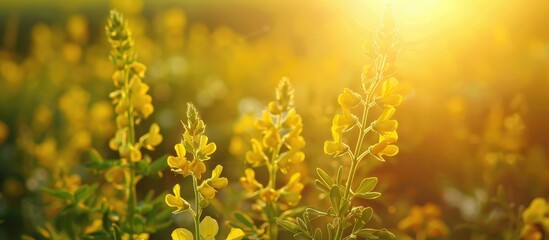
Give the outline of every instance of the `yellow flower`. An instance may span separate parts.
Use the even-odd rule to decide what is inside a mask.
[[[262,113],[262,118],[256,121],[256,127],[260,130],[266,130],[274,128],[274,123],[272,118],[269,112],[265,110]]]
[[[270,187],[266,188],[261,189],[259,195],[262,200],[267,203],[269,203],[277,201],[280,196],[280,193]]]
[[[398,227],[400,230],[413,232],[417,233],[423,230],[428,238],[435,238],[444,237],[448,236],[449,232],[447,225],[440,219],[440,209],[436,204],[428,203],[423,206],[413,206],[410,211],[409,215],[403,219],[398,223]]]
[[[338,125],[339,119],[339,115],[335,115],[333,121],[333,123],[331,129],[333,140],[334,141],[325,141],[324,144],[324,152],[329,155],[337,155],[342,153],[346,150],[347,146],[346,145],[342,143],[342,135],[344,128],[344,127]]]
[[[202,239],[207,240],[215,240],[215,236],[217,235],[219,228],[217,221],[212,218],[208,216],[207,216],[201,221],[200,226],[200,235]]]
[[[245,169],[245,177],[241,177],[240,180],[241,183],[244,188],[247,192],[253,192],[257,189],[259,188],[263,188],[263,185],[258,182],[255,178],[255,172],[253,169],[249,168]]]
[[[286,139],[285,138],[285,143],[288,148],[292,150],[299,150],[305,147],[305,141],[303,137],[298,134],[300,133],[290,133]]]
[[[143,144],[144,147],[151,151],[162,142],[163,138],[161,134],[160,133],[160,129],[158,125],[159,124],[153,123],[150,127],[149,132],[142,137],[141,137]]]
[[[149,115],[153,113],[154,109],[152,104],[152,100],[151,96],[147,94],[149,87],[146,83],[142,82],[141,78],[135,77],[131,80],[133,80],[132,88],[131,90],[132,94],[130,98],[131,103],[141,114],[144,118],[148,118]]]
[[[109,142],[109,147],[113,150],[119,150],[120,147],[125,144],[127,137],[127,132],[126,128],[122,128],[124,129],[118,129],[115,134],[115,135]]]
[[[277,115],[281,113],[283,111],[282,106],[281,106],[275,101],[270,101],[268,104],[268,109],[270,113]]]
[[[215,193],[218,192],[214,189],[219,189],[224,187],[227,186],[228,182],[227,178],[223,177],[220,177],[223,168],[221,165],[217,165],[213,171],[212,172],[212,177],[202,182],[198,189],[202,195],[203,196],[208,199],[212,199],[215,197]]]
[[[541,230],[541,226],[529,224],[526,224],[521,231],[521,240],[543,240],[544,232],[542,228]]]
[[[429,221],[428,221],[426,225],[426,235],[430,237],[443,237],[448,236],[449,232],[448,228],[444,222],[438,219],[433,219]]]
[[[216,190],[205,181],[203,181],[201,185],[198,188],[198,190],[204,198],[208,199],[212,199],[215,197],[216,191]]]
[[[130,153],[129,151],[130,157],[130,159],[132,162],[136,162],[141,160],[142,158],[142,154],[140,150],[139,146],[135,146],[131,145],[129,147]]]
[[[165,200],[166,204],[170,207],[176,207],[177,209],[171,213],[175,214],[180,213],[188,209],[189,207],[189,203],[180,196],[180,186],[181,185],[177,184],[173,187],[173,191],[175,195],[169,194],[166,195]]]
[[[345,109],[349,109],[353,108],[359,104],[361,100],[361,96],[358,94],[347,88],[345,88],[343,93],[338,96],[338,102],[344,110]]]
[[[261,143],[256,139],[251,139],[252,145],[252,150],[247,152],[246,155],[246,161],[253,166],[256,167],[263,165],[268,159],[263,150],[263,147]]]
[[[386,134],[384,133],[395,131],[398,127],[398,123],[396,120],[392,120],[391,118],[395,112],[396,110],[394,107],[390,106],[385,108],[384,108],[380,116],[373,124],[373,129],[379,133],[382,134]]]
[[[278,164],[280,169],[283,174],[287,174],[288,167],[292,164],[303,162],[305,158],[305,154],[303,152],[299,151],[289,151],[282,154],[281,155],[278,161]]]
[[[271,149],[277,148],[281,140],[280,134],[277,128],[272,128],[267,130],[266,130],[265,134],[263,138],[263,145]]]
[[[240,240],[244,238],[245,236],[244,232],[239,228],[231,228],[231,230],[226,239],[227,240]]]
[[[144,78],[146,70],[146,66],[144,64],[137,62],[135,62],[131,65],[131,69],[133,73],[137,74],[140,78]]]
[[[204,135],[201,135],[200,138],[199,152],[206,158],[204,159],[209,159],[209,155],[213,154],[216,150],[216,144],[212,142],[210,143],[208,143],[208,137]]]
[[[549,207],[545,199],[541,198],[535,198],[531,203],[529,207],[523,212],[522,216],[525,223],[530,224],[536,224],[542,222],[544,218],[549,218],[544,216],[549,212]]]
[[[121,166],[116,166],[112,167],[105,172],[105,178],[109,183],[113,184],[113,187],[119,190],[123,190],[125,187],[125,179],[129,177],[129,172],[126,166],[125,166],[127,163],[125,159],[122,159],[122,163]]]
[[[114,72],[112,76],[112,79],[115,86],[118,87],[120,83],[124,81],[124,75],[122,71],[120,70],[118,70]]]
[[[302,196],[301,195],[302,189],[303,191],[304,185],[300,182],[301,174],[299,173],[294,173],[288,182],[285,187],[283,187],[281,195],[282,200],[287,203],[291,206],[296,206],[300,200]]]
[[[382,87],[382,95],[378,98],[376,99],[376,103],[379,105],[383,106],[387,105],[388,106],[397,106],[401,104],[403,98],[402,95],[393,93],[394,90],[398,84],[398,82],[395,78],[391,78],[383,82]]]
[[[193,233],[188,230],[184,228],[177,228],[171,233],[172,240],[194,240]]]
[[[346,109],[342,109],[342,113],[337,115],[337,119],[338,120],[334,121],[336,126],[343,127],[344,129],[344,131],[346,131],[352,128],[356,123],[356,118],[350,111]]]
[[[190,163],[189,167],[189,171],[193,172],[193,174],[198,178],[196,179],[201,179],[202,174],[206,171],[206,167],[204,163],[201,161],[197,159],[195,159]],[[186,176],[185,174],[184,176]]]
[[[185,154],[186,156],[186,151],[183,145],[179,143],[174,146],[175,149],[177,154],[177,157],[169,156],[167,159],[168,164],[173,172],[180,174],[183,174],[184,176],[188,176],[190,167],[190,162],[186,160]]]
[[[302,128],[302,119],[300,115],[298,114],[294,108],[293,108],[288,111],[287,115],[284,120],[282,124],[283,127],[288,128],[294,128],[292,129]]]
[[[396,131],[393,131],[379,137],[379,142],[371,147],[371,153],[378,156],[382,156],[385,155],[390,156],[394,156],[398,154],[399,150],[398,146],[391,144],[396,142],[398,138],[398,135]]]
[[[207,181],[209,181],[211,186],[218,189],[227,186],[228,182],[227,178],[223,177],[220,177],[220,176],[222,172],[223,168],[221,165],[217,165],[213,171],[212,172],[212,177]]]

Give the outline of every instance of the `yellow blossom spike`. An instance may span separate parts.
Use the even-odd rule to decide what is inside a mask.
[[[231,228],[231,230],[226,239],[227,240],[240,240],[244,238],[245,237],[245,233],[239,228]]]
[[[173,188],[174,195],[168,193],[165,197],[165,203],[170,207],[176,207],[177,209],[171,213],[176,214],[182,212],[188,209],[189,207],[189,203],[183,199],[180,195],[180,185],[176,184]]]
[[[171,235],[172,239],[173,240],[194,240],[193,233],[188,230],[184,228],[178,228],[174,230]]]
[[[361,96],[358,94],[347,88],[345,88],[343,93],[338,96],[338,102],[343,109],[351,109],[358,105],[359,104],[361,100]]]
[[[215,236],[217,235],[219,228],[217,221],[212,218],[208,216],[207,216],[201,221],[200,226],[200,236],[205,240],[215,240]]]

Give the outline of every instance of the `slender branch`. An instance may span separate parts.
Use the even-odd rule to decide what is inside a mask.
[[[197,179],[193,172],[191,172],[193,183],[193,188],[195,197],[196,213],[195,215],[194,213],[195,220],[194,218],[195,230],[195,240],[200,240],[200,218],[201,214],[200,199],[199,191],[198,193]],[[192,212],[192,207],[191,210]]]

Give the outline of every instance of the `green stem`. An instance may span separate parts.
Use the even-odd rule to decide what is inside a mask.
[[[126,112],[128,120],[128,130],[127,143],[132,147],[135,143],[135,121],[133,111],[134,111],[130,98],[131,98],[130,93],[131,86],[130,83],[130,70],[126,68],[124,71],[124,93],[126,94],[126,98],[125,98],[128,108]],[[137,203],[136,191],[135,170],[135,166],[134,162],[130,160],[130,177],[128,185],[129,194],[128,195],[128,213],[127,220],[129,223],[130,228],[129,230],[130,238],[132,238],[134,233],[134,220],[135,210]]]
[[[273,151],[271,158],[271,162],[268,166],[269,174],[269,181],[268,185],[271,189],[276,190],[276,181],[278,166],[277,160],[279,156],[281,147],[282,147],[282,141],[278,145]],[[269,231],[269,239],[277,239],[278,231],[278,225],[276,222],[276,217],[278,216],[277,207],[277,203],[273,201],[270,204],[273,211],[273,215],[268,216]],[[275,126],[277,132],[280,128],[280,115],[277,115]]]
[[[195,227],[195,240],[200,240],[200,219],[202,210],[200,206],[200,196],[198,191],[197,180],[196,176],[192,172],[193,188],[195,197],[196,213],[194,216],[195,217],[194,221]]]
[[[351,167],[348,174],[344,192],[343,201],[350,201],[353,199],[348,199],[353,183],[357,168],[358,164],[361,160],[360,156],[361,156],[360,152],[366,135],[370,130],[369,125],[367,128],[366,124],[368,119],[370,107],[374,93],[379,84],[383,78],[382,72],[385,64],[386,58],[384,54],[376,72],[376,79],[372,83],[370,88],[367,93],[366,102],[364,106],[363,112],[361,120],[359,134],[352,157]],[[344,222],[342,216],[338,216],[339,220],[338,225],[335,236],[335,239],[342,239]]]

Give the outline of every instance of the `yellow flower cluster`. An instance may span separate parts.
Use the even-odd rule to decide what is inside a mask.
[[[173,172],[184,177],[191,175],[193,182],[193,190],[195,194],[196,209],[194,211],[190,205],[181,195],[181,187],[177,183],[173,188],[173,194],[167,194],[165,197],[165,203],[170,207],[176,208],[172,214],[179,214],[189,209],[195,220],[195,234],[202,239],[214,239],[218,231],[218,225],[216,221],[210,217],[206,217],[199,223],[202,210],[209,204],[209,200],[214,199],[218,189],[222,188],[227,186],[228,182],[227,178],[221,176],[223,168],[221,165],[217,165],[212,172],[211,177],[202,181],[198,186],[198,180],[202,179],[202,174],[207,170],[204,161],[209,160],[211,155],[216,151],[216,145],[212,142],[208,143],[208,138],[205,134],[205,126],[193,104],[188,103],[187,108],[187,123],[183,123],[184,131],[181,142],[175,145],[176,156],[168,156],[167,163]],[[177,228],[171,234],[173,240],[194,239],[193,234],[189,230],[182,228]],[[232,229],[231,233],[227,239],[240,239],[244,236],[241,229]],[[187,155],[191,155],[191,159],[187,159]]]
[[[136,61],[136,57],[134,51],[134,42],[127,24],[119,13],[115,11],[111,11],[109,19],[106,28],[108,40],[112,47],[109,58],[116,65],[116,70],[112,76],[114,84],[118,89],[112,92],[110,96],[113,100],[115,107],[117,130],[115,135],[109,143],[110,148],[114,150],[118,150],[121,157],[135,162],[142,159],[141,146],[151,150],[162,142],[162,137],[159,133],[159,128],[157,124],[152,124],[148,133],[139,138],[136,144],[135,137],[134,125],[140,123],[142,119],[148,118],[153,112],[152,97],[148,94],[149,86],[143,80],[146,70],[146,66]]]
[[[302,162],[306,156],[302,151],[305,145],[305,141],[301,134],[303,128],[301,116],[295,111],[293,100],[293,89],[290,84],[289,79],[283,78],[278,85],[276,93],[276,100],[269,102],[267,110],[262,111],[262,117],[255,122],[256,127],[262,134],[261,138],[253,138],[251,141],[252,145],[252,149],[246,153],[246,161],[253,167],[258,167],[266,165],[272,175],[275,175],[278,170],[284,174],[288,174],[288,168],[294,164]],[[270,178],[269,185],[265,187],[255,180],[255,171],[251,168],[245,169],[245,177],[241,177],[240,181],[246,190],[251,193],[259,191],[261,200],[267,203],[277,201],[282,195],[282,201],[294,207],[298,203],[301,197],[300,194],[303,188],[303,184],[299,182],[300,178],[300,173],[294,173],[290,178],[287,185],[275,191],[275,179]]]
[[[398,122],[392,118],[395,112],[395,107],[401,104],[403,97],[398,92],[397,86],[398,82],[393,76],[396,70],[395,61],[399,49],[394,36],[394,21],[390,12],[388,10],[383,24],[376,36],[375,42],[367,46],[366,51],[371,61],[363,67],[362,74],[362,89],[365,95],[364,96],[347,88],[338,96],[338,102],[342,111],[334,116],[331,129],[332,139],[324,142],[324,153],[337,157],[347,153],[352,157],[356,159],[360,159],[366,155],[360,154],[363,138],[366,133],[372,130],[376,132],[379,136],[378,142],[368,148],[368,153],[377,159],[383,161],[382,156],[394,156],[398,153],[399,149],[394,143],[398,140],[398,135],[396,131],[398,127]],[[344,143],[342,134],[354,128],[357,125],[360,132],[355,153],[350,150],[348,144]],[[379,117],[368,125],[367,119],[371,108],[377,106],[381,112]],[[362,118],[357,117],[353,113],[361,104],[363,108]]]
[[[529,207],[523,212],[522,217],[525,224],[521,232],[521,239],[528,240],[541,240],[546,238],[549,233],[549,203],[545,199],[541,198],[535,198],[531,203]]]
[[[398,225],[398,228],[403,231],[412,232],[418,236],[420,235],[424,238],[416,238],[419,239],[423,239],[426,237],[432,238],[443,237],[447,237],[449,234],[449,230],[447,226],[440,218],[440,209],[436,204],[428,203],[423,206],[414,206],[412,207],[408,216],[401,220]]]
[[[112,9],[105,29],[108,40],[112,48],[109,57],[111,61],[115,66],[115,71],[112,76],[114,85],[117,89],[110,93],[116,114],[116,121],[117,129],[115,135],[109,142],[109,147],[113,150],[117,150],[121,157],[120,161],[105,172],[105,179],[119,190],[124,190],[125,195],[124,199],[127,203],[126,222],[129,226],[129,232],[126,238],[141,239],[147,239],[149,234],[134,232],[134,218],[137,206],[137,199],[135,186],[142,177],[136,171],[136,163],[144,159],[141,151],[142,147],[151,151],[162,142],[163,138],[160,132],[160,127],[155,123],[151,124],[148,132],[137,138],[135,130],[135,126],[140,123],[142,119],[148,118],[153,112],[152,97],[148,94],[149,86],[143,81],[146,71],[146,66],[138,62],[134,50],[134,40],[123,16]],[[146,158],[146,163],[150,162],[150,158]]]
[[[300,181],[301,177],[301,173],[293,173],[290,177],[287,183],[283,187],[277,188],[276,183],[276,178],[279,171],[284,174],[288,174],[288,169],[296,164],[303,162],[305,155],[302,150],[305,146],[305,141],[301,134],[303,127],[301,116],[296,111],[294,107],[294,90],[291,85],[288,78],[282,78],[277,87],[276,92],[276,100],[269,102],[266,110],[263,111],[260,119],[255,122],[256,129],[260,131],[261,135],[251,139],[251,150],[246,153],[246,161],[254,168],[264,166],[268,169],[269,175],[269,181],[267,185],[263,185],[255,179],[255,171],[251,168],[247,168],[244,176],[239,179],[241,183],[250,196],[259,196],[256,200],[255,209],[262,209],[266,206],[281,203],[285,204],[285,208],[296,206],[301,198],[301,192],[304,186]],[[263,220],[273,222],[268,219]]]

